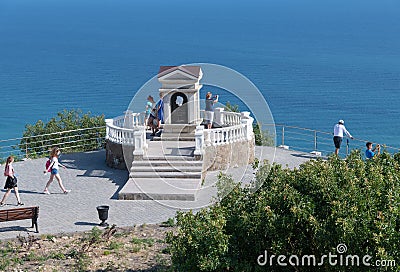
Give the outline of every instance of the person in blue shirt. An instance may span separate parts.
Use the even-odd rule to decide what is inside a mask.
[[[161,93],[159,94],[160,100],[157,102],[156,107],[158,123],[157,129],[160,129],[162,123],[163,125],[164,121],[164,108],[163,93]]]
[[[376,155],[379,155],[380,153],[380,146],[381,145],[377,144],[374,149],[372,146],[373,144],[371,142],[367,142],[366,145],[367,149],[365,153],[367,159],[371,159],[372,158]]]
[[[147,99],[147,102],[145,108],[145,123],[148,129],[150,129],[149,125],[148,127],[148,121],[151,113],[152,107],[153,109],[153,104],[154,100],[152,96],[149,95]]]

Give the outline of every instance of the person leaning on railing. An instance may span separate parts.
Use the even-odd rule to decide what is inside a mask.
[[[334,127],[334,137],[333,139],[335,147],[335,154],[338,155],[340,149],[344,134],[345,133],[349,138],[354,139],[352,135],[347,131],[344,125],[344,121],[343,120],[339,120],[339,121]]]

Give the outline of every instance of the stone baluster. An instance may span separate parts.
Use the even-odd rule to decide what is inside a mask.
[[[133,125],[134,120],[133,119],[133,115],[132,111],[128,110],[124,112],[123,124],[118,125],[121,127],[128,128],[130,129],[133,128],[134,123]]]
[[[132,113],[133,121],[133,127],[137,127],[140,123],[139,121],[139,117],[138,113],[134,113],[133,115]]]
[[[214,109],[214,123],[218,124],[216,125],[223,126],[224,124],[224,117],[225,115],[224,108],[218,107]]]
[[[145,116],[145,112],[142,112],[141,115],[141,124],[144,126],[146,126],[145,121],[146,121],[145,118],[146,120]]]
[[[241,115],[241,122],[244,126],[245,135],[244,139],[249,141],[252,139],[253,135],[253,125],[254,118],[250,117],[250,113],[248,112],[242,112]]]
[[[233,130],[235,131],[233,131],[234,135],[233,140],[235,142],[239,141],[240,138],[239,137],[238,129],[236,126]]]
[[[216,134],[215,130],[211,130],[210,134],[211,132],[211,144],[214,145],[216,144]]]
[[[143,134],[145,134],[145,128],[143,127],[138,127],[138,129],[134,131],[134,142],[135,147],[133,153],[133,155],[135,160],[142,160],[145,153],[146,148],[146,144],[144,139]]]
[[[210,130],[204,130],[204,134],[205,146],[210,146],[211,144],[211,135]]]
[[[110,137],[110,126],[112,125],[113,121],[113,119],[105,119],[106,125],[106,139],[109,139]]]
[[[195,135],[195,148],[194,155],[196,159],[200,159],[202,157],[204,149],[204,126],[198,125],[200,126],[196,126]]]

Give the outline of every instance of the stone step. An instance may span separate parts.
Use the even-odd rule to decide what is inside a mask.
[[[171,200],[194,201],[196,200],[196,195],[201,185],[201,179],[164,179],[142,178],[130,178],[119,193],[117,198],[124,200]]]
[[[162,178],[171,179],[201,179],[201,172],[190,172],[185,173],[181,172],[131,172],[130,175],[131,178],[143,178],[164,179]]]
[[[184,156],[168,155],[165,155],[161,156],[152,156],[144,157],[142,161],[180,161],[197,161],[195,157],[189,156]]]
[[[144,162],[134,161],[132,164],[130,171],[136,171],[137,168],[146,168],[165,167],[172,167],[178,169],[184,168],[184,167],[196,169],[202,169],[203,166],[201,161],[197,161],[187,162],[184,161],[178,162],[160,161]]]
[[[181,160],[174,160],[176,161],[170,160],[148,160],[144,161],[133,161],[132,163],[132,167],[133,165],[140,166],[161,166],[165,165],[184,166],[192,166],[194,167],[203,165],[203,162],[199,160],[187,160],[189,161]]]
[[[194,143],[195,139],[194,136],[180,136],[166,135],[162,135],[160,136],[156,136],[152,137],[152,141],[193,141]]]
[[[142,166],[132,165],[131,172],[184,172],[182,173],[191,172],[202,172],[202,167],[200,166],[195,167],[191,166],[156,166],[150,165]]]

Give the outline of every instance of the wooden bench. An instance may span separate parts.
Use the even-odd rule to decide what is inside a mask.
[[[0,209],[0,222],[13,221],[19,220],[32,219],[32,228],[35,227],[36,229],[37,234],[38,232],[38,225],[37,221],[39,213],[39,207],[37,206],[33,206],[35,207],[30,207],[18,208],[3,210]]]

